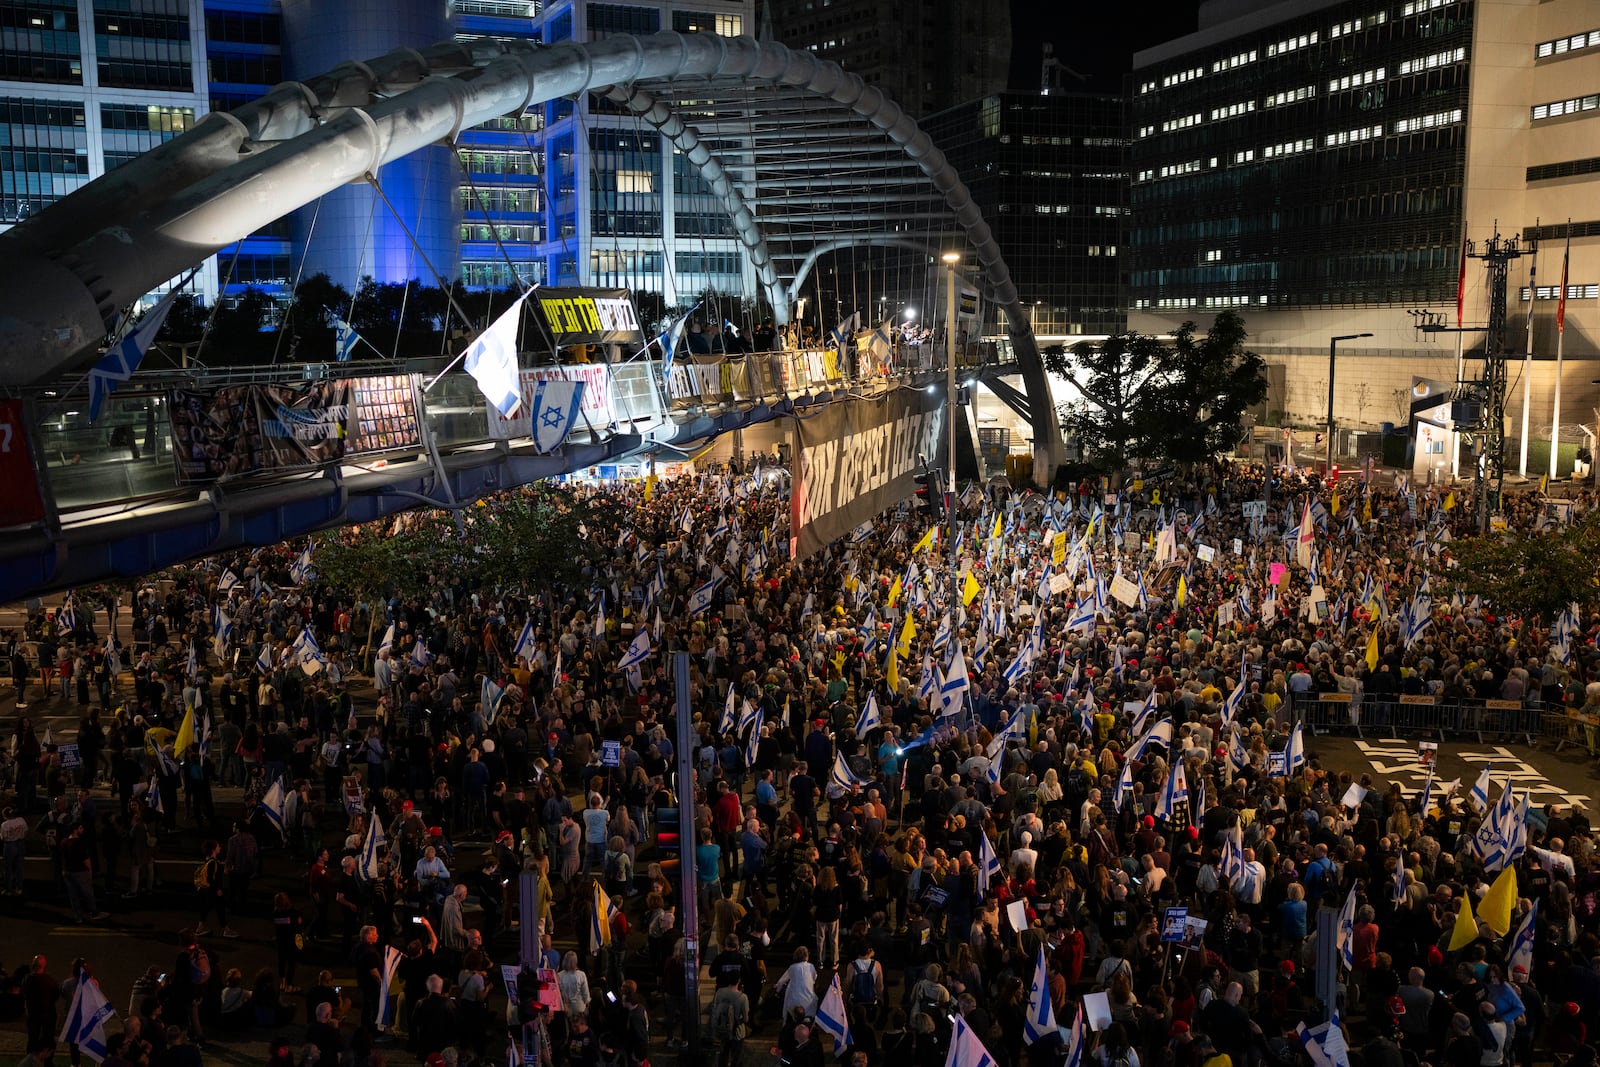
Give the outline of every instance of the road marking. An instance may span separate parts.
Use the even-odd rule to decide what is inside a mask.
[[[1463,787],[1469,787],[1483,765],[1490,765],[1492,782],[1497,785],[1510,781],[1515,792],[1526,792],[1535,807],[1550,802],[1591,804],[1591,795],[1582,792],[1572,793],[1552,782],[1545,773],[1502,745],[1448,753],[1473,769],[1463,777]],[[1413,796],[1420,792],[1428,777],[1428,771],[1418,764],[1416,747],[1408,741],[1394,740],[1372,742],[1358,740],[1354,743],[1376,773],[1400,782],[1402,795]]]

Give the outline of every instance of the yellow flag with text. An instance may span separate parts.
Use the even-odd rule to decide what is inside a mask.
[[[916,544],[913,549],[913,553],[929,548],[932,544],[937,534],[938,528],[936,525],[930,528]]]
[[[896,648],[896,654],[901,656],[909,654],[911,643],[914,639],[917,631],[912,616],[907,614],[899,636]]]

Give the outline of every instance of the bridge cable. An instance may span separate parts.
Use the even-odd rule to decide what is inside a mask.
[[[320,212],[323,196],[319,196],[316,202],[300,260],[296,270],[287,305],[285,307],[278,331],[278,336],[275,343],[271,365],[275,366],[281,350],[284,335],[286,331],[284,327],[291,322],[290,318],[298,299],[298,292]],[[291,354],[295,350],[291,346]]]

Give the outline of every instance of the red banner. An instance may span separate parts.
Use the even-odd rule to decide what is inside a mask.
[[[22,400],[0,400],[0,485],[5,486],[5,492],[0,494],[0,528],[27,525],[43,521],[45,513],[37,476],[28,444]]]

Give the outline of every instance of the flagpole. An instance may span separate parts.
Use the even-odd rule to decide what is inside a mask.
[[[1463,222],[1458,273],[1456,347],[1456,361],[1455,380],[1458,387],[1461,383],[1464,363],[1464,335],[1462,331],[1464,314],[1466,262],[1467,224]],[[1452,428],[1451,476],[1452,480],[1459,476],[1460,433]]]

